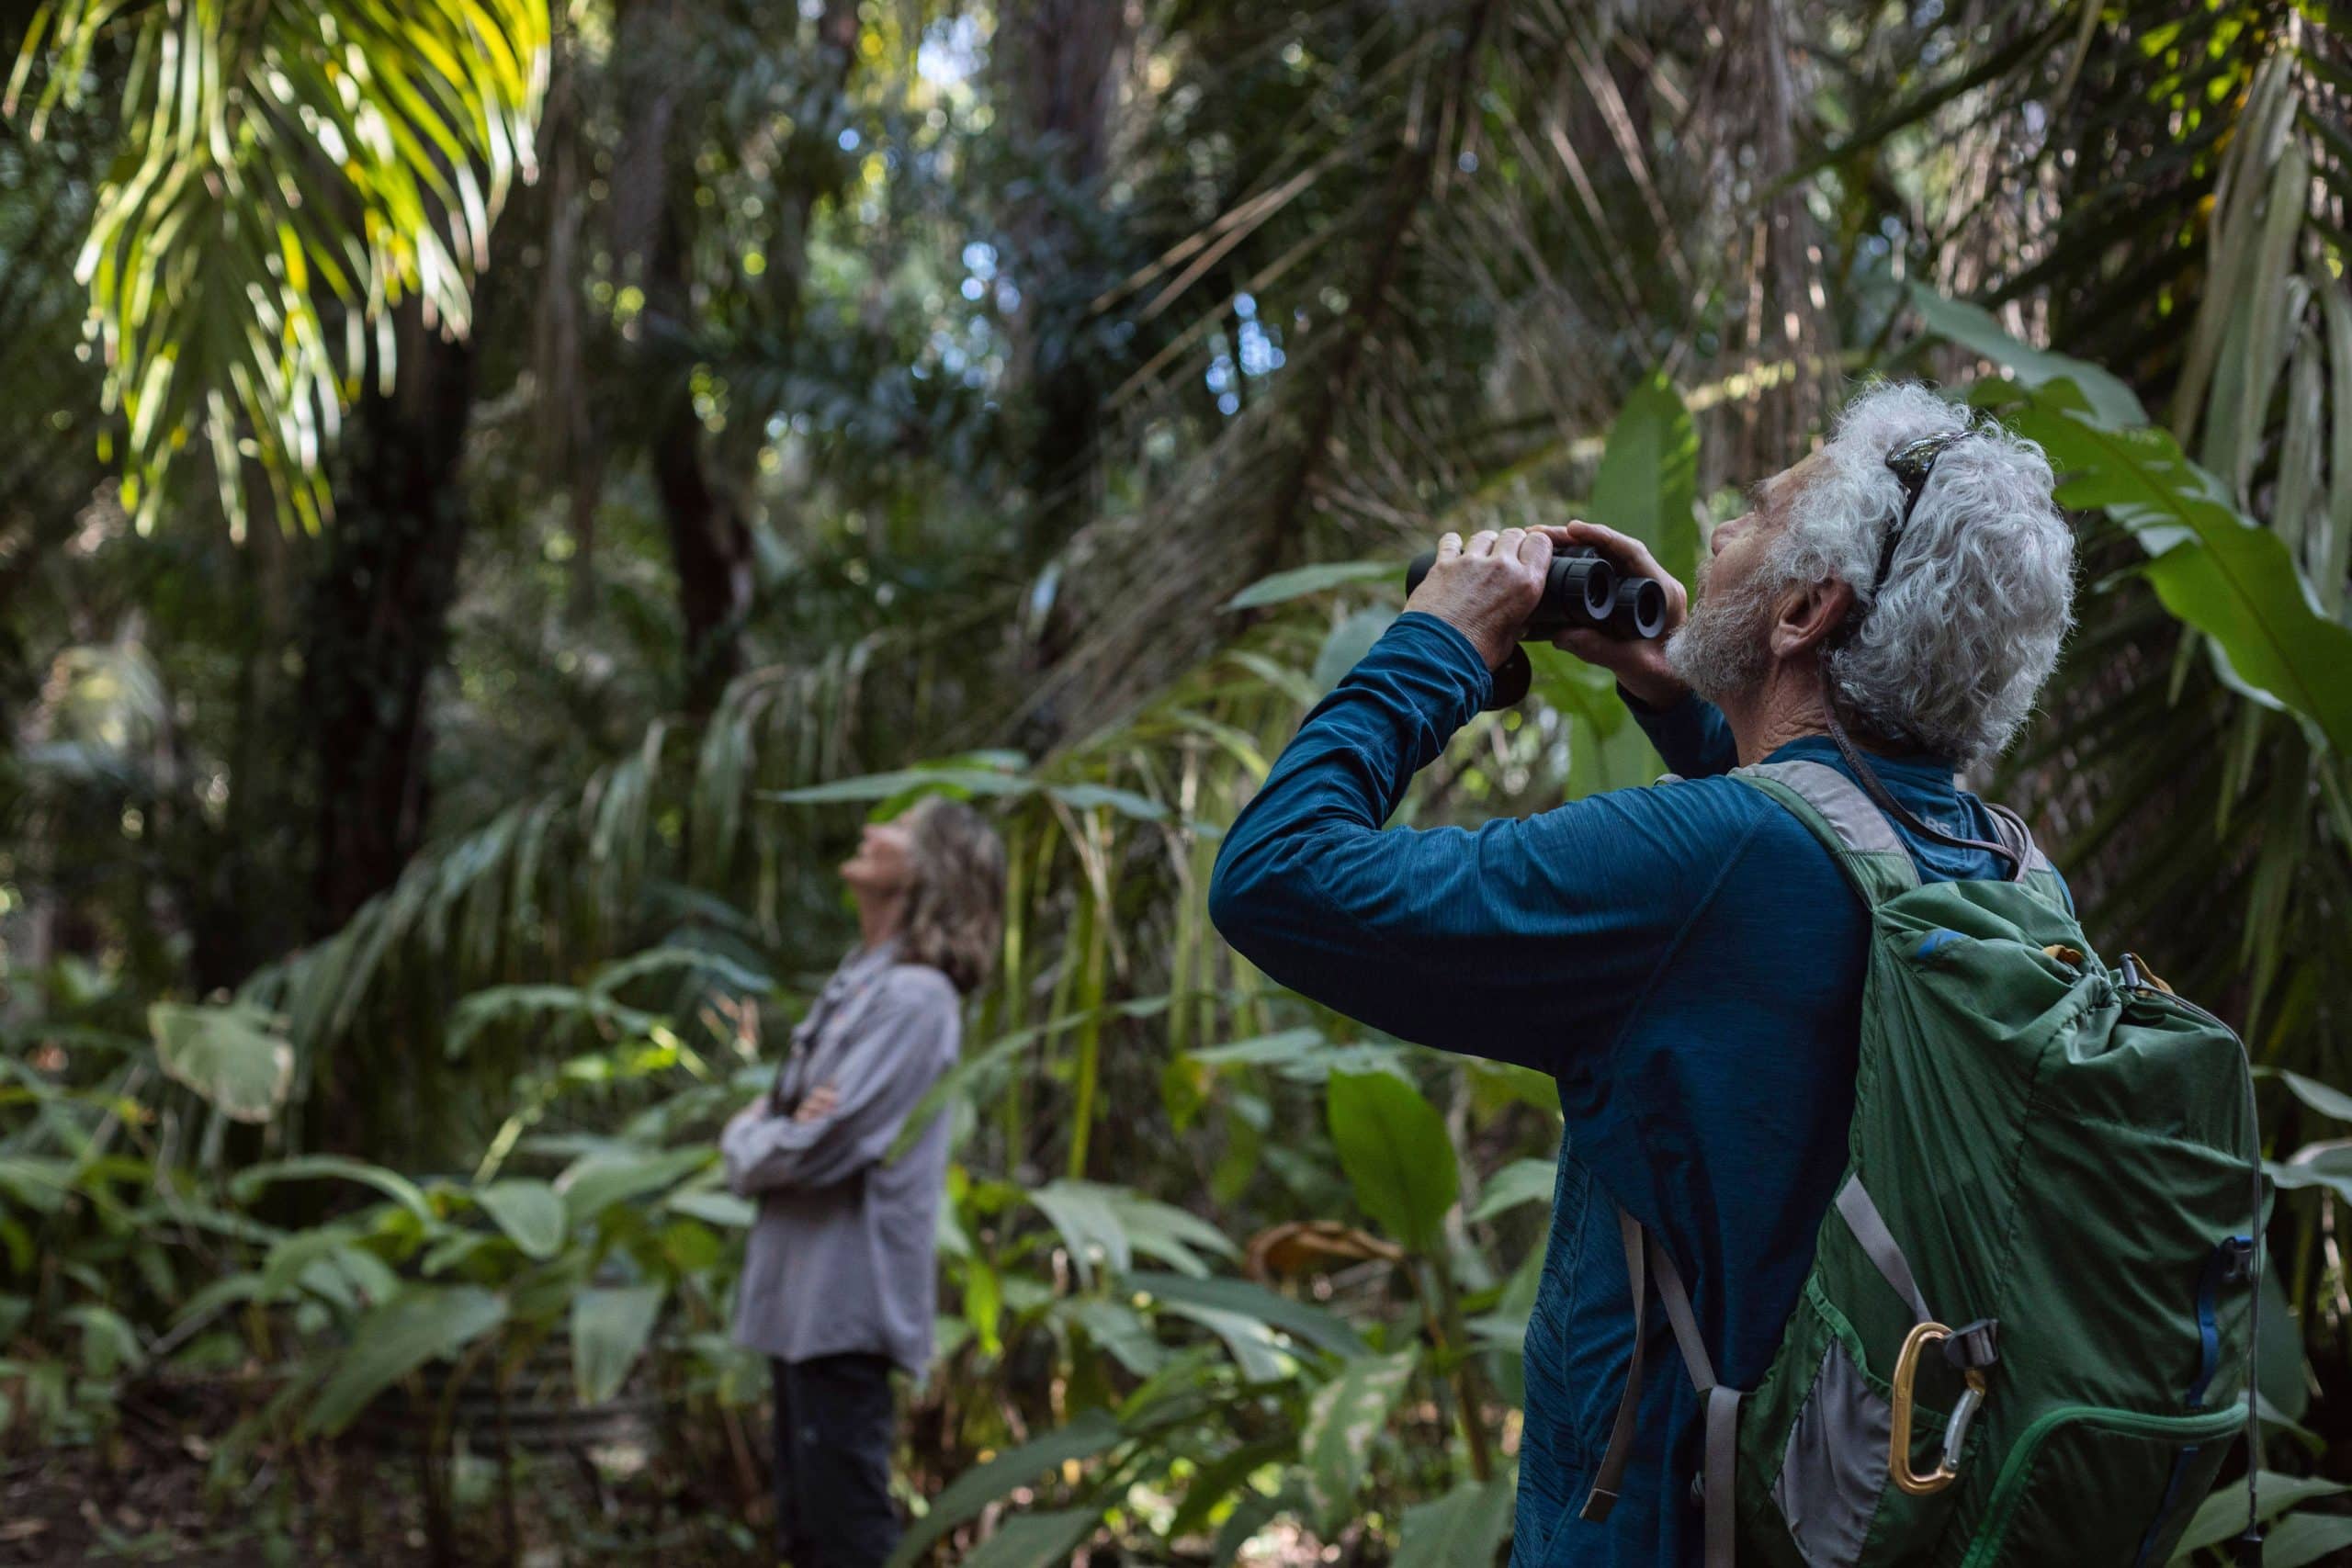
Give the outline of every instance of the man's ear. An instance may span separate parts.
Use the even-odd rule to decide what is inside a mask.
[[[1786,660],[1820,644],[1848,622],[1854,610],[1855,597],[1849,583],[1835,579],[1794,590],[1782,599],[1770,630],[1770,649],[1776,659]]]

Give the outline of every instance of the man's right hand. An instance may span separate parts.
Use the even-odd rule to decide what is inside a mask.
[[[1667,642],[1689,618],[1689,598],[1686,587],[1667,574],[1644,543],[1611,528],[1578,520],[1563,526],[1544,525],[1540,529],[1556,547],[1587,546],[1595,548],[1623,577],[1649,577],[1660,581],[1666,599],[1665,632],[1656,639],[1610,637],[1595,628],[1573,627],[1557,636],[1554,644],[1582,660],[1611,671],[1626,692],[1652,709],[1676,706],[1689,692],[1670,670],[1665,653]]]
[[[1465,542],[1457,532],[1442,536],[1433,567],[1408,599],[1406,609],[1428,614],[1446,622],[1470,640],[1491,671],[1499,667],[1516,648],[1520,631],[1541,601],[1553,552],[1552,530],[1513,528],[1480,531]]]

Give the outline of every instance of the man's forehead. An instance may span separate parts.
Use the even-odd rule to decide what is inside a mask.
[[[1755,494],[1762,509],[1777,514],[1809,483],[1826,459],[1817,451],[1768,478],[1758,485]]]

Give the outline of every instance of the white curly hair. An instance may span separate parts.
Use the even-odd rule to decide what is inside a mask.
[[[1999,754],[2020,727],[2054,665],[2072,620],[2074,536],[2052,500],[2052,472],[2040,446],[1990,423],[1939,453],[1882,583],[1871,589],[1885,536],[1900,515],[1905,490],[1885,458],[1908,442],[1968,426],[1969,412],[1917,383],[1873,382],[1844,409],[1758,574],[1781,587],[1835,580],[1852,585],[1860,624],[1826,659],[1842,716],[1878,738],[1916,746],[1962,766]]]

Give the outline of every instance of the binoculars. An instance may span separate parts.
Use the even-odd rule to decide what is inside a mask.
[[[1590,546],[1560,548],[1551,560],[1544,594],[1521,632],[1521,640],[1550,640],[1571,627],[1592,627],[1617,638],[1652,640],[1663,633],[1667,602],[1662,585],[1653,578],[1623,576]],[[1407,580],[1408,594],[1418,588],[1436,561],[1435,552],[1424,552],[1409,564]]]
[[[1591,627],[1617,639],[1656,639],[1665,631],[1666,598],[1662,585],[1653,578],[1623,576],[1591,546],[1559,548],[1551,561],[1543,595],[1520,633],[1521,641],[1548,641],[1570,628]],[[1516,649],[1495,672],[1492,694],[1484,707],[1490,712],[1511,706],[1523,699],[1532,685],[1532,667],[1523,649]],[[1435,552],[1425,552],[1413,559],[1407,573],[1408,594],[1419,587],[1435,563]]]

